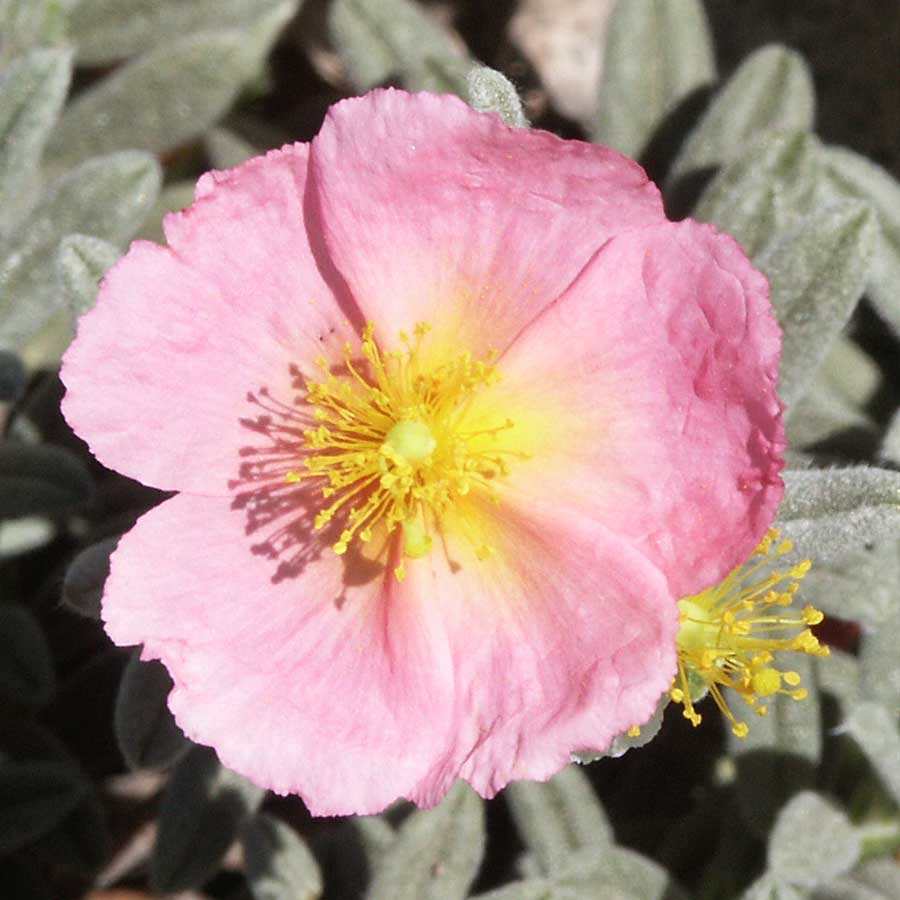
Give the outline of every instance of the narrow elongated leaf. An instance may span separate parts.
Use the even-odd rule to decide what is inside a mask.
[[[207,30],[212,26],[221,29],[249,26],[278,5],[282,0],[192,0],[186,3],[181,0],[80,0],[70,16],[69,36],[77,48],[79,62],[89,65],[100,65],[123,59],[159,46],[164,46],[189,34]]]
[[[785,472],[786,494],[778,513],[778,520],[784,532],[800,548],[811,548],[817,561],[828,563],[842,560],[863,550],[867,544],[896,537],[900,519],[900,473],[876,468],[858,468]]]
[[[71,77],[72,59],[70,50],[35,50],[14,63],[3,73],[0,82],[0,228],[10,221],[10,214],[22,193],[30,187],[46,141],[62,107]]]
[[[54,673],[52,657],[39,624],[25,607],[18,605],[1,605],[0,611],[0,697],[27,705],[41,705],[51,698],[54,686]]]
[[[769,839],[768,854],[769,867],[776,877],[791,884],[803,887],[813,887],[824,884],[849,871],[859,859],[861,844],[859,836],[845,814],[814,792],[805,791],[793,798],[779,814]]]
[[[756,138],[763,132],[775,130],[811,131],[814,119],[815,99],[811,75],[803,57],[783,46],[769,45],[756,51],[745,60],[717,94],[696,128],[687,139],[673,166],[670,178],[677,178],[692,170],[701,170],[724,165],[739,157],[748,142]]]
[[[813,658],[797,655],[794,659],[784,660],[785,666],[798,672],[802,686],[808,690],[807,698],[797,701],[786,695],[776,695],[767,699],[768,714],[764,716],[748,715],[749,733],[746,738],[738,738],[729,732],[728,739],[729,752],[735,757],[738,773],[736,788],[739,809],[746,823],[760,836],[766,835],[777,813],[790,797],[813,784],[816,769],[822,750],[820,707]]]
[[[900,803],[900,736],[897,725],[897,709],[889,710],[877,703],[865,701],[858,704],[852,709],[845,723],[846,730],[854,739],[897,802]]]
[[[168,697],[173,685],[166,668],[158,661],[142,661],[136,652],[124,670],[116,700],[113,720],[116,737],[127,764],[133,769],[166,767],[174,762],[187,748],[187,740],[175,722],[167,704]]]
[[[440,805],[433,809],[414,812],[403,824],[396,840],[387,851],[375,873],[366,900],[464,900],[483,856],[485,839],[483,802],[464,782],[458,782]]]
[[[195,747],[186,755],[175,769],[164,796],[160,812],[159,829],[151,863],[151,878],[156,891],[173,892],[198,886],[215,872],[228,848],[234,840],[243,821],[258,808],[264,792],[240,776],[221,766],[212,750],[204,747]]]
[[[94,305],[99,284],[106,271],[114,264],[121,254],[117,247],[107,241],[87,235],[72,235],[62,240],[57,257],[57,273],[64,298],[74,317],[80,316]]]
[[[47,445],[30,445],[8,442],[0,445],[0,518],[14,518],[42,514],[49,515],[67,512],[85,502],[92,492],[92,482],[89,474],[79,459],[63,448]]]
[[[770,280],[772,305],[784,333],[778,392],[789,410],[803,395],[840,331],[848,321],[863,292],[876,234],[875,224],[867,207],[861,203],[847,202],[812,211],[787,233],[776,239],[755,261]]]
[[[536,878],[513,883],[495,890],[473,896],[471,900],[579,900],[578,895],[566,888],[564,894],[550,879]]]
[[[520,835],[537,860],[542,871],[549,874],[557,871],[573,851],[585,847],[601,848],[610,844],[613,836],[611,826],[588,778],[576,765],[570,765],[546,783],[520,782],[510,784],[504,794]]]
[[[58,166],[67,166],[94,155],[136,145],[151,152],[160,153],[200,135],[229,108],[241,87],[253,76],[281,27],[294,11],[296,2],[285,0],[247,31],[236,29],[197,33],[159,47],[129,63],[98,84],[82,93],[64,113],[48,147],[49,158]]]
[[[515,87],[502,73],[485,66],[475,66],[469,73],[467,79],[467,100],[474,109],[484,112],[493,112],[499,114],[506,124],[515,127],[528,127],[528,121],[524,113],[521,101]]]
[[[814,662],[815,677],[818,690],[831,695],[839,702],[845,714],[861,699],[861,676],[858,660],[851,654],[832,648],[829,657],[817,658]]]
[[[45,47],[59,43],[64,37],[69,13],[78,0],[1,0],[0,5],[0,34],[2,38],[0,45],[0,67],[35,47]]]
[[[260,814],[247,822],[242,830],[241,837],[247,868],[247,875],[253,897],[257,900],[316,900],[321,896],[323,888],[322,877],[315,859],[305,844],[291,827],[279,820],[264,814]]]
[[[693,213],[699,220],[713,223],[737,239],[749,255],[755,256],[777,235],[783,233],[811,206],[815,193],[820,166],[818,141],[811,135],[794,131],[764,135],[751,144],[742,155],[722,170],[704,190]]]
[[[61,762],[0,760],[0,855],[26,845],[55,828],[76,807],[89,785],[77,768]]]
[[[715,80],[716,74],[711,35],[702,3],[697,0],[624,0],[616,4],[609,22],[598,106],[599,110],[593,139],[631,156],[639,156],[655,131],[672,111],[690,94]]]
[[[896,900],[900,895],[900,862],[890,858],[870,860],[860,866],[852,873],[836,880],[833,884],[823,886],[815,892],[813,900]]]
[[[900,335],[900,295],[896,286],[900,283],[900,183],[881,167],[851,150],[840,147],[828,147],[825,157],[826,188],[839,195],[861,199],[871,207],[877,217],[880,230],[869,275],[867,292],[881,315]]]
[[[362,91],[399,77],[410,90],[427,90],[455,93],[463,97],[467,95],[466,77],[473,64],[464,52],[428,15],[419,5],[409,0],[334,0],[329,11],[329,30],[332,41],[345,65],[355,86]]]
[[[116,548],[119,538],[113,537],[86,548],[77,555],[70,564],[65,575],[62,592],[62,601],[71,609],[88,618],[100,620],[101,600],[104,586],[109,573],[109,563],[110,555]]]
[[[857,406],[864,406],[874,397],[881,383],[881,372],[874,360],[857,344],[842,334],[833,344],[824,363],[820,374],[825,381],[850,402]]]
[[[772,873],[766,872],[741,895],[741,900],[809,900],[808,894],[799,890],[793,886],[780,880]]]
[[[832,385],[818,377],[790,410],[785,422],[788,446],[793,448],[808,447],[846,431],[869,432],[874,436],[876,428],[872,420],[834,389]]]
[[[128,151],[89,161],[78,167],[58,181],[0,251],[0,284],[0,345],[17,346],[34,333],[52,316],[59,306],[59,290],[55,267],[46,261],[52,259],[62,238],[73,233],[90,234],[116,244],[122,244],[134,234],[158,195],[161,178],[159,164],[151,157],[142,153]]]

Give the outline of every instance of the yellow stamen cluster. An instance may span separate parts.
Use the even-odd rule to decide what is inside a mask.
[[[323,357],[316,361],[324,380],[306,382],[306,400],[318,425],[303,432],[306,449],[301,468],[287,474],[287,481],[320,480],[322,496],[329,501],[316,516],[315,527],[320,530],[340,516],[344,526],[332,549],[342,555],[354,539],[369,542],[379,525],[385,526],[387,535],[402,529],[404,555],[412,559],[426,555],[434,544],[432,535],[445,509],[476,491],[495,497],[495,480],[508,473],[508,458],[523,455],[497,447],[497,437],[513,426],[507,419],[492,427],[465,427],[475,394],[500,380],[493,352],[481,361],[464,352],[453,355],[430,353],[437,363],[427,366],[425,346],[431,328],[420,322],[412,336],[400,333],[400,349],[384,352],[375,341],[373,324],[367,324],[358,353],[346,344],[341,366],[331,368]],[[491,555],[491,547],[478,546],[479,556]],[[404,573],[402,564],[395,571],[400,579]]]
[[[801,580],[811,568],[808,559],[783,572],[771,569],[777,559],[791,552],[793,548],[790,541],[779,542],[779,532],[770,530],[747,565],[738,567],[718,586],[680,601],[681,625],[678,637],[678,674],[670,693],[675,702],[683,704],[683,715],[696,726],[702,721],[694,706],[694,697],[708,690],[737,737],[746,737],[749,726],[736,718],[722,693],[722,687],[733,689],[759,715],[765,715],[769,709],[760,699],[782,694],[799,701],[806,697],[807,691],[799,686],[800,677],[797,672],[775,668],[773,653],[792,651],[827,657],[829,648],[821,646],[809,627],[823,621],[823,613],[809,605],[798,611],[790,609]]]

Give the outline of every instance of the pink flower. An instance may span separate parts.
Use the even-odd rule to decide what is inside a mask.
[[[103,607],[106,629],[118,645],[143,643],[145,658],[161,658],[175,679],[169,705],[188,736],[215,747],[224,763],[270,789],[301,794],[313,814],[374,813],[400,797],[434,805],[459,777],[489,797],[512,779],[551,777],[578,749],[606,747],[615,735],[648,718],[676,672],[677,600],[715,584],[759,544],[780,498],[781,411],[775,388],[780,337],[769,308],[766,283],[733,240],[695,222],[670,223],[641,167],[605,148],[505,126],[454,98],[387,90],[336,104],[313,143],[292,145],[199,181],[194,206],[165,220],[168,248],[139,241],[109,274],[64,361],[65,415],[101,462],[149,485],[182,492],[142,517],[113,556]]]

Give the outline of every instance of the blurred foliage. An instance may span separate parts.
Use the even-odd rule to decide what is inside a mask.
[[[431,3],[396,0],[0,0],[0,493],[0,894],[13,900],[147,898],[154,891],[223,899],[534,900],[693,898],[883,900],[900,898],[900,353],[900,187],[893,174],[850,148],[834,146],[814,134],[818,72],[796,50],[780,45],[750,46],[717,76],[717,37],[734,53],[735,33],[711,33],[705,9],[729,16],[715,0],[618,0],[580,29],[577,0]],[[165,703],[171,684],[163,667],[110,647],[99,622],[102,587],[118,537],[163,496],[101,468],[62,422],[56,366],[102,277],[136,234],[162,240],[162,215],[191,203],[193,181],[206,167],[229,167],[286,140],[309,140],[333,100],[386,83],[453,92],[516,127],[545,127],[569,137],[602,141],[639,158],[661,185],[672,215],[693,214],[734,234],[771,280],[774,308],[786,334],[781,383],[791,444],[780,526],[815,563],[803,593],[829,615],[819,631],[834,653],[803,665],[808,700],[778,699],[742,742],[709,721],[697,732],[663,704],[656,722],[589,766],[568,768],[546,784],[515,784],[488,804],[459,784],[436,810],[414,811],[402,805],[377,818],[312,820],[298,800],[265,795],[182,736]],[[600,83],[580,86],[597,111],[574,122],[556,100],[555,54],[534,57],[541,35],[522,35],[527,22],[567,19],[570,31],[603,62]],[[820,16],[822,5],[802,0],[789,15]]]

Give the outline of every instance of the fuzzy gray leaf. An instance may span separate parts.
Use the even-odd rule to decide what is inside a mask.
[[[187,748],[188,742],[175,722],[167,704],[168,696],[173,686],[171,678],[162,663],[155,661],[142,661],[136,651],[129,661],[123,673],[115,703],[113,721],[115,734],[125,761],[133,769],[167,767],[177,760]]]
[[[227,169],[235,167],[255,156],[262,154],[263,150],[255,146],[237,134],[225,128],[213,128],[206,137],[206,146],[213,166],[217,169]]]
[[[787,537],[792,538],[799,549],[809,548],[817,561],[828,563],[839,561],[861,551],[869,544],[897,537],[900,526],[900,473],[876,468],[856,468],[798,471],[785,471],[786,493],[778,514],[778,521]]]
[[[0,345],[16,346],[35,333],[58,310],[59,290],[54,265],[47,265],[47,257],[53,257],[63,237],[75,233],[90,234],[116,244],[123,244],[134,234],[158,194],[161,177],[159,165],[152,157],[133,150],[87,161],[55,183],[4,247],[0,248],[0,288]]]
[[[811,75],[802,57],[782,45],[768,45],[757,50],[746,59],[716,95],[697,127],[688,137],[672,168],[670,178],[677,178],[690,171],[722,166],[737,158],[747,143],[766,131],[779,130],[811,131],[814,119],[815,99]]]
[[[892,795],[895,801],[900,802],[900,736],[897,725],[898,709],[889,710],[877,703],[865,701],[856,705],[851,711],[845,722],[846,731],[850,734],[859,746]]]
[[[527,127],[529,123],[524,113],[521,100],[514,85],[500,72],[485,66],[474,66],[467,76],[467,98],[470,105],[475,109],[482,112],[491,112],[499,114],[506,124],[512,127]]]
[[[441,804],[433,809],[413,812],[400,828],[397,838],[388,849],[375,873],[366,900],[461,900],[465,898],[479,866],[484,852],[485,832],[483,803],[467,784],[459,782],[451,790]]]
[[[601,848],[610,844],[613,836],[611,826],[588,778],[576,765],[570,765],[547,782],[516,782],[509,785],[504,795],[522,839],[534,855],[544,873],[556,872],[573,851],[585,847]]]
[[[825,157],[826,188],[829,193],[861,199],[871,207],[879,221],[880,233],[873,256],[868,282],[868,294],[882,317],[900,334],[900,292],[897,287],[900,282],[900,183],[887,172],[876,164],[852,151],[841,147],[829,147]]]
[[[812,900],[897,900],[900,896],[900,863],[890,858],[882,858],[868,861],[848,875],[835,880],[834,884],[823,886],[815,891]]]
[[[58,44],[64,39],[71,10],[80,0],[1,0],[0,5],[0,33],[2,40],[0,47],[0,66],[34,48]]]
[[[187,35],[209,29],[211,22],[218,29],[248,27],[279,5],[282,0],[192,0],[186,3],[181,0],[80,0],[70,16],[69,34],[77,49],[79,62],[88,65],[103,65],[161,46],[165,46]]]
[[[849,871],[858,861],[861,850],[860,837],[844,813],[837,809],[815,792],[805,791],[794,797],[779,814],[769,839],[768,852],[769,867],[776,877],[790,884],[805,887],[821,885]]]
[[[115,537],[106,539],[82,550],[69,565],[64,578],[62,592],[62,600],[67,607],[83,616],[99,621],[101,617],[101,600],[104,586],[109,573],[109,563],[110,555],[116,548],[119,538]]]
[[[70,81],[72,68],[72,56],[70,50],[34,50],[15,62],[4,72],[0,81],[0,226],[10,223],[11,215],[24,191],[33,186],[33,180],[45,144],[62,107]]]
[[[628,0],[615,4],[608,28],[599,98],[597,123],[592,135],[593,140],[635,157],[640,155],[657,129],[685,98],[715,80],[716,74],[711,35],[702,3],[697,0]]]
[[[820,166],[818,141],[811,135],[795,131],[766,134],[748,146],[745,152],[720,171],[703,192],[694,211],[696,219],[714,224],[737,239],[749,255],[755,256],[777,235],[787,230],[803,213],[807,212],[814,198]]]
[[[358,90],[363,91],[399,76],[406,87],[412,90],[426,90],[455,93],[463,97],[467,95],[466,76],[472,65],[464,50],[451,39],[419,5],[409,0],[334,0],[329,10],[329,30],[332,41]]]
[[[212,750],[204,747],[195,747],[181,760],[168,784],[161,806],[158,832],[151,862],[151,879],[155,889],[161,892],[173,892],[199,886],[216,871],[244,820],[256,811],[263,797],[263,791],[235,773],[221,766]]]
[[[282,26],[293,13],[296,4],[283,1],[250,29],[234,29],[196,33],[165,44],[125,65],[95,86],[86,90],[66,109],[48,146],[48,153],[55,166],[67,166],[94,155],[136,145],[150,152],[161,153],[198,136],[222,116],[232,103],[241,87],[254,75]]]
[[[321,896],[323,888],[322,878],[317,862],[308,848],[292,828],[285,823],[265,814],[259,814],[247,822],[241,832],[241,840],[246,861],[248,882],[255,900],[316,900]]]
[[[897,583],[900,578],[900,556],[897,552],[897,544],[892,545],[893,568],[886,573],[886,578],[893,582],[894,592],[891,612],[877,627],[864,631],[861,641],[859,655],[861,678],[861,689],[863,696],[880,703],[888,709],[900,712],[900,663],[897,658],[900,645],[900,593]]]
[[[847,322],[863,292],[876,233],[875,225],[870,212],[863,203],[847,202],[814,210],[787,233],[777,238],[754,260],[770,280],[772,304],[784,334],[778,393],[789,408],[801,398],[838,334]]]
[[[57,273],[64,299],[74,317],[78,317],[94,305],[99,284],[106,271],[117,261],[121,254],[117,247],[105,240],[87,235],[70,235],[61,242],[57,257]]]

